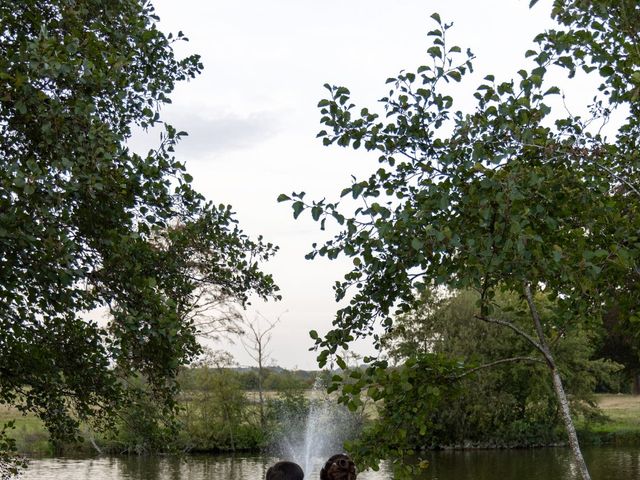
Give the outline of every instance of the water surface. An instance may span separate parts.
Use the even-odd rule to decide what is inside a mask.
[[[264,479],[267,467],[279,459],[268,456],[237,456],[195,456],[180,460],[172,458],[107,457],[85,459],[57,458],[31,460],[30,466],[21,477],[25,480],[254,480]],[[527,450],[498,450],[430,452],[425,456],[430,462],[430,466],[419,479],[421,480],[578,480],[577,472],[571,462],[569,450],[564,448]],[[640,448],[598,448],[585,449],[584,453],[594,480],[640,480]],[[358,480],[391,480],[394,476],[383,467],[380,472],[363,472],[358,476]],[[317,479],[322,460],[316,459],[310,473],[305,475],[305,479]]]

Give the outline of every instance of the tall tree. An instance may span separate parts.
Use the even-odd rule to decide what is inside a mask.
[[[258,384],[260,425],[264,431],[266,424],[265,411],[264,384],[266,373],[265,368],[265,364],[270,360],[271,353],[267,350],[272,337],[272,333],[280,320],[280,316],[272,321],[258,313],[252,320],[245,318],[242,326],[246,329],[245,336],[240,337],[243,347],[248,354],[256,363],[258,367]],[[263,320],[267,325],[262,324]]]
[[[559,24],[558,28],[547,31],[536,37],[546,55],[554,59],[554,63],[567,70],[571,78],[579,71],[599,73],[601,81],[598,89],[606,99],[605,115],[617,111],[626,117],[621,123],[614,142],[604,142],[590,152],[588,159],[611,176],[619,202],[620,221],[613,223],[600,223],[597,227],[604,235],[615,236],[613,258],[625,268],[619,269],[621,278],[605,284],[607,309],[604,325],[607,333],[602,352],[627,366],[627,372],[633,379],[635,392],[640,392],[640,379],[638,367],[640,363],[640,314],[638,304],[638,282],[640,271],[638,264],[638,250],[640,246],[638,205],[640,198],[639,163],[640,147],[640,4],[633,0],[596,0],[588,2],[575,0],[566,2],[555,1],[552,14]]]
[[[356,208],[325,200],[306,202],[303,194],[293,194],[294,217],[308,208],[313,218],[323,223],[330,217],[343,226],[335,238],[313,249],[308,258],[318,255],[334,258],[341,254],[352,258],[354,267],[335,288],[338,301],[351,294],[348,305],[338,311],[332,330],[322,339],[315,332],[321,365],[356,338],[372,335],[378,346],[380,338],[373,327],[378,320],[386,330],[393,326],[393,315],[413,310],[418,292],[436,285],[478,290],[481,309],[477,320],[500,325],[522,336],[536,349],[551,375],[575,461],[583,479],[590,478],[577,440],[561,376],[549,342],[569,329],[590,329],[599,323],[611,291],[627,291],[626,309],[637,307],[637,282],[627,281],[637,275],[639,203],[638,94],[634,86],[637,57],[624,52],[636,49],[637,22],[623,27],[609,9],[621,8],[635,18],[638,9],[625,0],[612,0],[597,2],[556,2],[553,14],[582,35],[552,32],[538,36],[539,48],[527,52],[533,66],[519,70],[517,80],[499,81],[489,74],[474,94],[478,104],[473,112],[455,111],[445,83],[460,81],[472,67],[472,54],[460,58],[461,48],[446,44],[446,25],[434,14],[438,27],[429,33],[434,43],[427,51],[432,63],[390,79],[390,94],[382,99],[384,118],[366,108],[356,111],[347,88],[327,85],[331,97],[320,102],[324,130],[319,135],[326,144],[377,151],[379,167],[368,179],[354,181],[341,194],[363,202]],[[606,80],[600,96],[597,90],[587,119],[552,111],[552,97],[561,91],[546,79],[547,70],[555,65],[594,71],[594,63]],[[518,293],[528,304],[530,324],[526,329],[494,316],[493,298],[498,288]],[[607,121],[613,108],[629,105],[632,112],[613,142],[588,126]],[[534,296],[540,290],[557,303],[552,319],[543,322]],[[386,362],[369,358],[372,371],[386,368]],[[614,34],[615,46],[601,30]],[[348,394],[359,393],[350,384]],[[592,50],[582,48],[589,41]]]
[[[177,368],[200,351],[188,313],[203,286],[243,303],[251,291],[266,298],[277,290],[270,276],[262,273],[257,265],[275,251],[271,245],[249,239],[239,228],[229,206],[210,204],[190,186],[192,178],[172,152],[183,133],[162,121],[159,112],[177,82],[193,78],[203,68],[197,55],[176,59],[171,44],[185,37],[166,35],[155,26],[158,19],[149,1],[53,0],[0,1],[0,6],[0,314],[0,400],[41,417],[54,437],[75,436],[79,419],[108,418],[129,396],[124,376],[141,375],[167,408],[171,408]],[[163,127],[159,147],[142,155],[128,149],[133,128]],[[87,312],[100,308],[109,311],[108,324],[87,319]]]

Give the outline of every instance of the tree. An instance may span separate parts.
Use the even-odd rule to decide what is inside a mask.
[[[275,321],[270,321],[258,313],[252,322],[246,318],[244,322],[244,327],[248,329],[246,333],[248,337],[241,337],[241,342],[245,350],[249,355],[258,365],[258,383],[260,426],[263,431],[266,425],[264,393],[263,390],[266,373],[265,370],[265,363],[267,363],[270,357],[270,353],[267,349],[272,337],[272,332],[280,320],[280,316]],[[266,327],[261,325],[261,319],[267,323]]]
[[[422,297],[420,306],[414,311],[396,318],[393,329],[383,339],[384,350],[395,364],[400,365],[409,358],[430,353],[440,354],[460,362],[467,369],[456,379],[459,383],[455,397],[447,398],[430,412],[432,428],[424,434],[414,436],[411,441],[415,446],[478,445],[517,446],[546,445],[559,442],[561,423],[551,381],[545,373],[545,366],[527,340],[497,325],[480,323],[476,321],[478,295],[474,292],[427,292]],[[570,392],[571,411],[578,411],[589,419],[602,416],[593,400],[592,395],[597,382],[606,383],[621,366],[605,360],[592,360],[598,339],[583,331],[574,331],[552,343],[551,348]],[[527,326],[526,306],[517,296],[498,293],[494,300],[497,307],[495,315],[502,320],[511,321],[523,328]],[[539,295],[536,299],[545,322],[554,308],[553,302]]]
[[[477,291],[480,297],[478,321],[500,325],[528,340],[548,367],[574,457],[583,479],[590,478],[577,440],[561,376],[549,341],[573,329],[591,330],[598,325],[611,293],[625,294],[625,309],[637,308],[637,279],[638,235],[639,116],[637,34],[637,4],[624,0],[585,2],[555,1],[553,15],[570,28],[565,32],[549,31],[537,37],[538,47],[527,52],[533,66],[519,70],[517,80],[499,81],[489,74],[474,94],[478,104],[473,112],[453,111],[453,99],[447,92],[445,83],[459,81],[472,69],[472,54],[447,45],[445,33],[449,26],[433,15],[438,27],[430,32],[434,44],[427,51],[432,63],[389,79],[390,94],[382,99],[385,117],[365,108],[355,111],[347,88],[327,85],[330,97],[319,102],[325,129],[319,134],[325,144],[377,151],[379,167],[368,179],[356,180],[341,193],[362,203],[356,208],[325,200],[306,202],[303,193],[280,196],[281,201],[291,200],[295,218],[307,209],[316,221],[335,219],[342,228],[333,239],[315,248],[307,257],[347,255],[355,266],[335,288],[337,301],[351,295],[348,305],[337,312],[334,328],[321,339],[314,331],[321,365],[356,338],[372,335],[378,347],[381,341],[373,326],[378,320],[386,330],[393,327],[393,316],[415,309],[419,291],[440,285]],[[590,108],[591,116],[587,120],[552,109],[553,96],[561,92],[545,78],[553,66],[599,72],[605,79]],[[492,300],[499,289],[517,293],[527,302],[530,322],[527,330],[495,316]],[[606,123],[615,108],[632,110],[612,142],[590,126]],[[543,322],[535,299],[538,291],[557,303],[552,317]],[[347,392],[357,404],[357,394],[376,376],[372,373]],[[369,357],[371,372],[387,368],[387,362]]]
[[[622,380],[626,382],[632,393],[636,395],[640,394],[640,345],[637,338],[637,323],[631,319],[635,317],[622,316],[623,312],[614,304],[606,313],[603,317],[603,327],[605,332],[598,350],[598,355],[607,358],[624,366]]]
[[[620,205],[621,221],[616,224],[607,226],[603,224],[597,226],[610,234],[617,228],[620,235],[629,234],[628,238],[618,242],[617,261],[625,265],[622,278],[605,286],[608,294],[604,326],[607,334],[603,344],[602,353],[626,365],[628,374],[633,381],[633,390],[640,391],[638,375],[640,360],[640,343],[637,284],[640,271],[637,260],[638,246],[638,198],[640,194],[638,176],[640,93],[640,51],[637,44],[640,34],[640,11],[637,2],[630,0],[598,0],[590,3],[577,1],[554,3],[553,16],[560,23],[560,27],[540,35],[538,39],[547,54],[563,60],[559,63],[572,76],[579,70],[598,72],[602,80],[599,90],[609,99],[609,109],[623,111],[627,117],[618,130],[615,143],[601,146],[607,149],[606,155],[616,159],[615,165],[600,161],[603,153],[593,158],[599,168],[606,170],[615,179],[616,192],[621,200]],[[625,223],[628,230],[621,228]]]
[[[153,6],[144,0],[102,1],[29,0],[21,2],[0,1],[0,153],[3,167],[0,176],[0,401],[39,415],[55,439],[75,436],[80,419],[105,420],[110,425],[119,406],[132,396],[126,378],[140,375],[168,414],[172,412],[176,370],[199,352],[194,326],[188,315],[199,291],[205,287],[243,304],[251,292],[265,298],[276,294],[271,277],[260,272],[258,264],[276,251],[272,245],[252,240],[241,232],[229,206],[210,204],[190,186],[192,178],[173,154],[175,145],[184,134],[161,120],[159,112],[177,82],[195,77],[203,68],[197,55],[176,59],[171,43],[185,39],[181,32],[175,37],[158,31]],[[126,145],[134,128],[163,127],[159,147],[140,156]],[[87,313],[100,308],[109,311],[108,325],[87,318]]]
[[[184,410],[181,416],[185,424],[185,430],[189,437],[189,449],[204,450],[227,450],[234,451],[238,449],[255,448],[255,444],[247,445],[247,436],[259,437],[260,430],[245,423],[248,410],[248,401],[242,388],[239,374],[231,368],[235,365],[233,358],[228,352],[206,350],[200,359],[192,365],[191,372],[192,379],[191,398],[184,402]],[[244,432],[243,438],[237,437]],[[247,435],[251,431],[252,435]]]

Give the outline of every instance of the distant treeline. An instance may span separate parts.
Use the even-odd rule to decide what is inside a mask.
[[[289,370],[275,366],[262,368],[264,377],[262,382],[262,386],[265,391],[277,391],[300,390],[311,389],[316,381],[321,372],[317,371],[299,370]],[[259,372],[258,368],[248,367],[228,367],[227,369],[232,372],[239,383],[241,389],[247,391],[258,391],[259,387]],[[203,367],[190,367],[183,369],[180,379],[183,390],[198,390],[199,386],[198,379]]]

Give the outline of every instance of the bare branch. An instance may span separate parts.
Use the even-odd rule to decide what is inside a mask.
[[[280,315],[274,320],[268,320],[265,316],[258,312],[252,322],[247,319],[243,319],[242,326],[248,329],[249,339],[247,339],[243,336],[240,337],[240,341],[243,347],[252,359],[262,365],[266,363],[269,358],[269,354],[267,351],[267,347],[271,340],[272,332],[281,319]],[[267,326],[263,327],[260,320],[266,322]]]
[[[531,362],[535,362],[545,364],[545,362],[537,358],[533,357],[521,356],[516,357],[508,358],[488,363],[471,369],[459,375],[453,377],[453,379],[459,379],[483,369],[489,368],[503,363],[508,363],[522,361]]]
[[[538,350],[542,353],[548,363],[550,360],[553,364],[553,360],[548,353],[539,342],[536,341],[533,337],[523,330],[514,324],[508,321],[492,318],[476,315],[476,318],[486,322],[504,326],[509,328],[520,336],[524,338]]]

